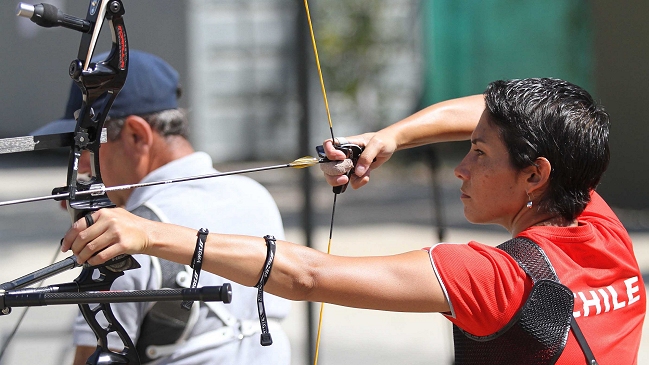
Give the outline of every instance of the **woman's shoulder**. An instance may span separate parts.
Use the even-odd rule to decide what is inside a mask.
[[[522,269],[510,255],[494,246],[472,241],[466,244],[452,244],[442,243],[431,248],[431,257],[437,276],[445,291],[452,310],[449,319],[465,330],[473,334],[482,336],[493,333],[509,322],[531,290],[532,284]]]

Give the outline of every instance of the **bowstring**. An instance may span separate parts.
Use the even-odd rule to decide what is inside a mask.
[[[308,0],[304,0],[304,4],[306,12],[309,28],[311,40],[313,48],[317,71],[318,71],[319,81],[323,97],[323,99],[332,140],[332,142],[335,142],[331,115],[323,77],[321,69],[319,57],[312,22],[308,2]]]
[[[308,2],[308,0],[304,0],[304,4],[306,13],[316,66],[318,73],[321,90],[332,140],[332,144],[336,142],[334,135],[330,110],[320,63],[311,17]],[[317,365],[318,359],[322,325],[324,306],[324,302],[320,302],[320,307],[318,324],[313,365]],[[331,250],[333,226],[334,222],[334,218],[337,196],[338,194],[334,193],[332,212],[329,231],[329,236],[327,250],[327,254],[330,254]]]

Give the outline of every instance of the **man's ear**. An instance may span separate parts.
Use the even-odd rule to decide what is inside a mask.
[[[550,174],[552,169],[551,163],[544,157],[539,157],[535,160],[534,165],[526,167],[523,172],[526,176],[527,190],[526,190],[529,195],[536,196],[542,195],[549,185]]]
[[[120,136],[128,145],[136,150],[139,150],[144,148],[149,149],[153,142],[153,131],[147,121],[140,117],[135,115],[131,115],[126,117]]]

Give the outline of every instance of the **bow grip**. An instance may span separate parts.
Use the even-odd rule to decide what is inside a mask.
[[[358,145],[351,143],[343,143],[345,144],[334,145],[334,148],[341,151],[345,153],[347,159],[351,159],[353,166],[345,175],[349,178],[353,172],[354,173],[356,164],[364,148]],[[316,151],[321,162],[332,162],[326,156],[323,146],[319,145],[320,146],[316,146]],[[336,194],[344,193],[349,183],[349,179],[346,184],[333,187],[333,192]]]

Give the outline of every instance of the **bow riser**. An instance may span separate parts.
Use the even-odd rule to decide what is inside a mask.
[[[89,212],[108,207],[114,206],[105,194],[96,194],[77,197],[75,192],[103,186],[99,160],[99,150],[101,142],[101,132],[111,106],[126,80],[128,69],[128,46],[127,35],[123,20],[124,8],[121,0],[104,0],[99,3],[91,1],[89,6],[87,20],[93,25],[91,33],[83,33],[78,54],[79,58],[71,63],[69,70],[70,76],[83,93],[83,104],[77,115],[74,144],[69,155],[67,187],[53,190],[53,195],[66,191],[70,194],[67,206],[74,222]],[[96,63],[90,63],[104,18],[109,21],[112,39],[112,47],[107,59]],[[81,152],[89,150],[91,167],[90,178],[83,182],[78,181],[78,168]],[[91,107],[105,94],[105,100],[96,111]]]
[[[103,126],[114,100],[125,83],[128,71],[128,46],[127,35],[123,19],[124,8],[121,0],[90,0],[85,23],[88,27],[83,29],[77,59],[71,62],[69,69],[69,75],[82,93],[82,106],[75,114],[76,123],[69,155],[66,187],[54,188],[52,195],[68,194],[67,207],[73,223],[85,216],[90,226],[93,222],[89,214],[97,210],[115,206],[105,193],[77,195],[78,191],[96,189],[104,186],[101,176],[99,158],[99,151]],[[82,314],[97,337],[97,350],[88,360],[87,364],[140,364],[133,342],[115,317],[108,303],[102,303],[92,308],[87,304],[78,304]],[[102,290],[109,290],[116,278],[123,275],[123,271],[140,267],[136,260],[127,255],[121,255],[98,267],[85,266],[75,282],[80,291],[98,287]],[[91,62],[98,38],[105,21],[108,22],[112,37],[111,50],[106,60]],[[91,172],[88,180],[78,181],[79,161],[84,150],[90,153]],[[112,332],[116,333],[125,347],[119,352],[109,350],[107,335]],[[48,4],[38,5],[47,10],[47,18],[54,19],[67,17],[53,6]],[[103,327],[96,318],[100,312],[108,322],[108,326]],[[96,111],[91,107],[105,96]],[[39,6],[18,6],[22,9],[35,9]],[[59,25],[54,20],[46,24]]]

